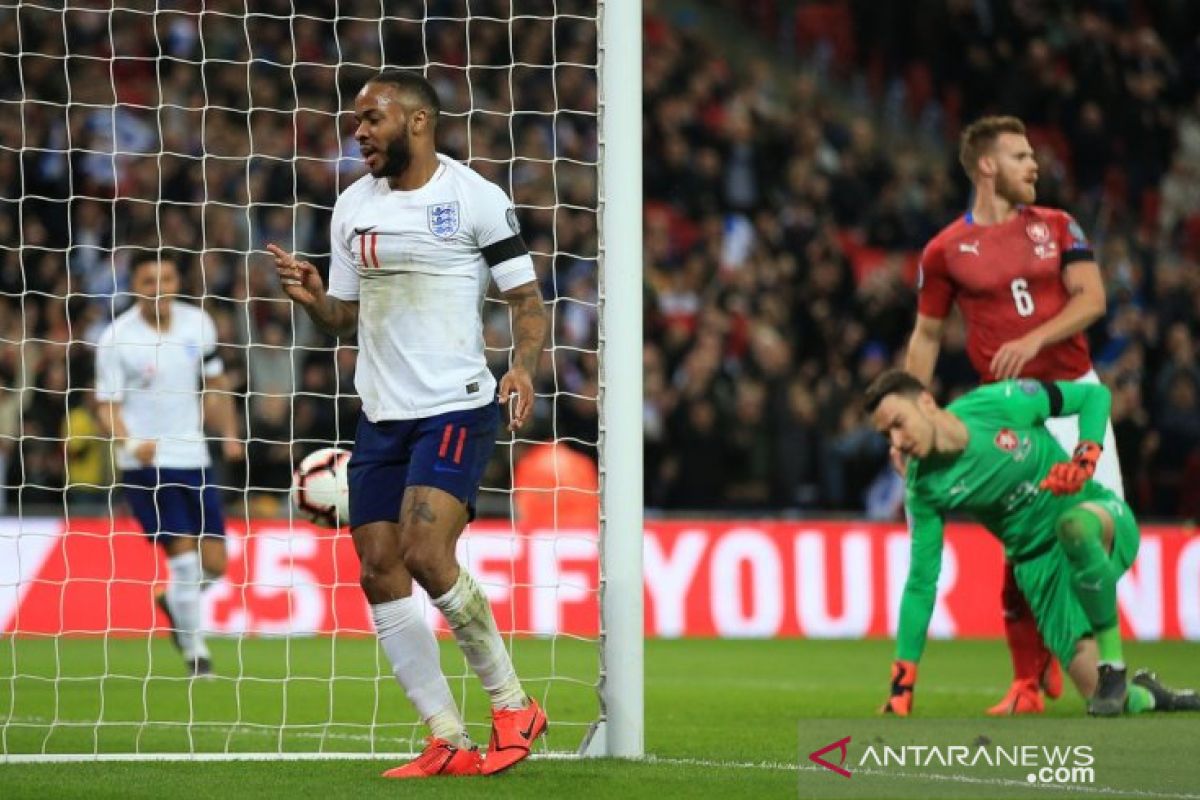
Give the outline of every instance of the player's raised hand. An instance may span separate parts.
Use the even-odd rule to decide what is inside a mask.
[[[509,422],[508,427],[510,431],[517,431],[526,423],[532,412],[534,393],[532,379],[527,370],[515,364],[502,378],[499,385],[499,400],[502,404],[507,403],[509,412]]]
[[[1039,338],[1027,335],[1018,339],[1007,342],[999,348],[993,357],[990,366],[990,370],[997,380],[1004,380],[1018,378],[1024,368],[1040,351],[1042,344]]]
[[[909,661],[897,660],[892,663],[892,674],[890,696],[879,712],[886,714],[894,714],[898,716],[907,716],[911,713],[913,706],[913,698],[917,673],[917,663]]]
[[[325,291],[323,283],[317,270],[311,263],[299,260],[271,242],[266,248],[274,257],[277,274],[285,293],[294,301],[306,306],[312,305],[318,302],[324,297]]]

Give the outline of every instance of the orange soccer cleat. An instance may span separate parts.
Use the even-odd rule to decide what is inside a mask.
[[[459,748],[440,738],[428,737],[425,750],[411,762],[388,770],[382,773],[382,777],[404,779],[408,778],[453,777],[477,775],[481,774],[482,758],[477,747]]]
[[[993,716],[1000,716],[1024,714],[1036,714],[1044,712],[1044,701],[1038,685],[1025,680],[1015,680],[1004,697],[999,703],[988,709],[986,713]],[[1060,683],[1059,690],[1061,694],[1061,674],[1059,678]]]
[[[547,729],[548,723],[546,715],[535,700],[529,698],[529,704],[523,709],[494,709],[491,737],[487,753],[484,759],[482,771],[485,775],[495,774],[511,767],[528,756],[533,741]]]
[[[880,713],[908,717],[912,712],[914,700],[915,682],[917,677],[918,665],[911,661],[897,660],[892,663],[890,695],[884,706],[880,709]]]

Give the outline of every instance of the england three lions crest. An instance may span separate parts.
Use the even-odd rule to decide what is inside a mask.
[[[428,229],[436,236],[440,238],[449,238],[458,231],[460,223],[459,205],[457,201],[431,205],[427,206]]]

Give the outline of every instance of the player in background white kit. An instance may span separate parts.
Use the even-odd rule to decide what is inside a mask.
[[[425,750],[416,760],[383,773],[396,778],[499,773],[524,758],[548,722],[541,708],[522,689],[482,588],[456,561],[455,543],[473,514],[479,483],[495,443],[501,403],[507,403],[511,431],[526,423],[533,404],[533,377],[545,338],[546,316],[536,278],[512,205],[501,189],[434,149],[440,102],[432,86],[421,75],[386,69],[366,83],[355,99],[356,137],[369,172],[338,197],[331,224],[330,288],[327,294],[316,268],[269,244],[285,292],[325,331],[338,337],[358,333],[359,352],[354,383],[363,403],[349,472],[351,531],[361,565],[361,584],[370,605],[378,637],[402,688],[432,732]],[[446,619],[466,659],[491,697],[493,724],[486,758],[471,742],[440,666],[438,646],[411,589],[415,579]],[[481,310],[490,274],[511,308],[514,344],[510,368],[497,385],[485,362]]]
[[[172,630],[173,641],[183,654],[189,674],[200,677],[212,674],[211,659],[201,628],[201,590],[225,573],[224,519],[203,428],[205,421],[221,435],[225,459],[240,460],[244,454],[229,389],[217,351],[215,327],[206,311],[177,299],[181,283],[176,263],[151,254],[140,255],[131,266],[131,288],[138,300],[103,332],[97,344],[96,383],[97,417],[100,428],[113,438],[123,494],[145,534],[165,549],[170,571],[168,589],[157,598]]]

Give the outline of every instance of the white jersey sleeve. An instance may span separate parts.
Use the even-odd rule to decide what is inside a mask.
[[[348,191],[342,194],[335,203],[330,225],[330,238],[331,256],[330,260],[328,294],[340,300],[356,302],[359,298],[359,287],[360,277],[354,265],[353,258],[350,248],[349,222],[346,210],[348,197],[352,192]]]
[[[208,313],[201,311],[201,341],[204,377],[211,378],[222,375],[224,371],[223,362],[218,353],[217,336],[214,322]]]
[[[514,206],[501,188],[489,182],[484,182],[484,189],[477,195],[474,209],[473,230],[476,243],[491,271],[493,279],[502,292],[536,280],[533,262],[520,235],[520,228]]]
[[[121,367],[115,343],[114,326],[110,324],[100,336],[96,351],[96,399],[101,402],[123,402],[124,390]]]

